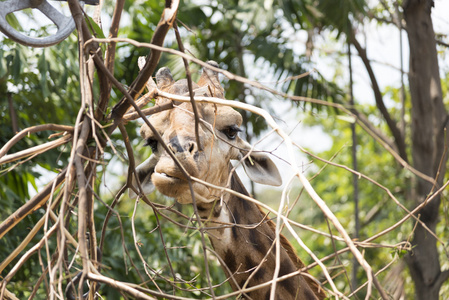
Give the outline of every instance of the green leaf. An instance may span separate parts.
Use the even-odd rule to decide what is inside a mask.
[[[18,31],[23,31],[23,29],[18,20],[16,16],[12,13],[6,15],[6,20],[12,27]]]
[[[105,38],[105,36],[101,28],[100,27],[91,17],[87,16],[86,19],[86,21],[89,25],[91,32],[95,37],[100,38]],[[93,29],[93,33],[92,31]]]
[[[91,17],[87,16],[86,19],[87,24],[88,22],[88,26],[92,34],[93,35],[97,38],[105,38],[105,36],[101,28],[100,27]],[[105,50],[106,52],[106,48],[105,44],[101,44],[101,46],[100,46],[104,54]]]

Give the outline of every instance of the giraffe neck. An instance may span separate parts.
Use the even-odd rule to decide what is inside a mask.
[[[220,206],[220,201],[198,207],[201,217],[208,220],[205,225],[216,229],[208,230],[209,238],[224,270],[230,278],[229,282],[234,290],[239,290],[243,287],[249,288],[272,280],[276,264],[274,240],[275,240],[274,223],[268,220],[257,205],[231,194],[226,194],[222,206]],[[277,283],[276,288],[276,299],[318,299],[304,277],[300,275],[295,275]],[[294,253],[293,249],[284,236],[281,236],[281,248],[279,277],[292,273],[304,266]],[[247,292],[242,296],[251,299],[269,299],[270,293],[270,286]],[[249,195],[238,177],[234,173],[231,183],[231,188],[235,191],[245,195]],[[229,223],[234,225],[217,228],[217,224]],[[314,289],[318,288],[315,283]]]

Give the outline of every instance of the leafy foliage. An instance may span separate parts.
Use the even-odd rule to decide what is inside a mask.
[[[341,104],[348,102],[342,87],[325,79],[305,53],[307,49],[298,49],[293,36],[303,32],[310,38],[326,30],[337,32],[337,38],[346,33],[348,22],[361,22],[366,15],[367,5],[365,1],[266,1],[223,1],[198,4],[195,0],[182,3],[178,15],[180,31],[187,50],[201,60],[216,60],[224,70],[262,82],[287,94],[318,99]],[[145,204],[139,203],[134,215],[135,204],[125,196],[115,207],[106,229],[102,266],[104,274],[120,281],[139,283],[146,281],[148,272],[152,281],[145,282],[147,287],[173,294],[172,281],[176,287],[176,295],[201,299],[208,294],[201,240],[198,232],[175,225]],[[12,138],[17,131],[32,126],[49,123],[73,125],[81,101],[79,80],[78,51],[74,34],[65,41],[47,49],[29,49],[3,38],[0,44],[0,96],[0,147]],[[0,217],[4,220],[26,202],[41,187],[35,178],[52,177],[52,172],[68,164],[69,148],[61,147],[37,156],[18,165],[12,164],[2,165],[0,172]],[[403,169],[379,144],[364,132],[357,131],[359,171],[387,187],[401,203],[406,203],[411,191],[411,174]],[[353,228],[352,183],[352,173],[312,158],[317,175],[313,180],[313,186],[346,228]],[[114,133],[105,151],[103,166],[98,168],[96,190],[101,191],[95,213],[95,227],[101,229],[118,188],[125,182],[127,156],[119,133]],[[359,179],[360,190],[361,240],[372,236],[402,217],[404,213],[381,188],[365,179]],[[350,135],[349,124],[331,110],[315,104],[302,104],[312,112],[304,122],[311,125],[320,124],[333,141],[332,148],[317,155],[342,165],[351,166]],[[163,9],[158,1],[143,0],[138,2],[126,1],[124,12],[127,20],[120,28],[119,36],[145,42],[151,40]],[[44,272],[41,261],[53,259],[41,250],[21,268],[8,288],[19,297],[28,297],[34,285]],[[273,114],[278,113],[272,102],[273,95],[241,83],[223,78],[227,97],[266,108]],[[125,85],[131,84],[138,72],[137,58],[148,53],[148,49],[118,44],[114,75]],[[329,232],[328,223],[323,221],[323,215],[299,187],[290,192],[301,199],[289,216],[324,232]],[[4,260],[17,246],[45,213],[43,208],[30,215],[0,240],[0,261]],[[365,258],[379,269],[394,257],[403,255],[402,249],[366,249]],[[318,257],[326,256],[333,245],[329,239],[305,231],[304,239]],[[51,132],[45,131],[30,135],[15,145],[9,152],[14,153],[47,142]],[[409,239],[413,224],[408,222],[374,242],[390,244]],[[259,136],[267,128],[263,119],[243,111],[248,138]],[[209,267],[218,295],[229,292],[230,288],[218,263],[212,258]],[[131,122],[125,127],[135,148],[143,148],[135,152],[138,162],[150,155],[138,137],[138,122]],[[175,78],[184,77],[184,68],[178,57],[163,55],[159,65],[171,67]],[[357,107],[377,123],[379,129],[387,128],[375,107],[366,105]],[[350,272],[352,255],[342,254],[339,261],[327,262],[328,266],[338,265],[336,270]],[[437,229],[439,235],[447,236],[448,205],[445,201],[440,214],[446,218]],[[126,299],[104,284],[99,293],[107,299]],[[339,274],[336,280],[341,291],[350,292],[349,281]],[[155,193],[150,200],[168,206],[174,203]],[[398,101],[399,89],[391,87],[384,91],[394,101]],[[189,220],[167,211],[171,219],[191,227]],[[174,34],[170,33],[166,40],[166,47],[178,48]],[[66,221],[73,233],[77,230],[77,215]],[[110,103],[117,103],[122,95],[113,89]],[[409,274],[402,272],[408,291],[412,290]],[[45,284],[41,285],[37,298],[45,300]],[[191,65],[191,71],[196,80],[199,75],[199,66]],[[278,197],[266,192],[262,196],[262,202]],[[192,216],[192,209],[176,207],[188,216]],[[112,7],[107,2],[103,10],[112,15]],[[98,98],[97,84],[94,80],[94,99]],[[79,257],[69,257],[80,268]],[[366,275],[360,271],[357,278],[366,281]],[[93,30],[102,37],[102,29],[96,26]],[[39,232],[31,244],[44,236]],[[51,239],[50,247],[55,249],[56,239]],[[295,244],[302,257],[309,257]],[[335,247],[340,250],[345,244],[337,242]],[[396,115],[397,105],[391,108],[391,114]],[[311,70],[309,76],[295,77]],[[203,293],[191,291],[196,288],[203,288]],[[320,271],[313,270],[312,274],[319,277]],[[147,265],[142,264],[139,251]],[[387,281],[388,274],[379,277]],[[447,95],[447,84],[442,88]],[[115,180],[106,180],[111,174]],[[444,250],[440,248],[444,262]],[[447,293],[447,285],[441,290]],[[71,247],[69,253],[76,253]]]

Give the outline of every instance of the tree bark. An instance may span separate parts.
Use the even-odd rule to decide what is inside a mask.
[[[430,14],[433,1],[429,0],[407,0],[403,2],[404,16],[407,26],[410,53],[409,80],[412,106],[411,110],[412,122],[411,126],[412,136],[412,142],[411,149],[414,168],[431,177],[436,177],[438,186],[442,184],[447,159],[444,152],[445,140],[445,126],[447,115],[443,102],[434,30]],[[406,259],[415,287],[416,299],[422,300],[438,299],[442,275],[436,241],[433,236],[418,224],[413,237],[413,252],[407,255]],[[420,211],[420,219],[434,232],[438,221],[440,199],[439,197],[431,202]],[[417,178],[412,199],[414,207],[426,200],[427,196],[437,188],[427,181]]]

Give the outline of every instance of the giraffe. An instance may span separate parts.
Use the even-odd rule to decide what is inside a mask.
[[[257,286],[273,279],[276,261],[275,238],[275,225],[256,204],[233,194],[209,187],[197,181],[191,181],[193,196],[186,177],[164,147],[156,140],[155,135],[145,123],[141,129],[141,136],[152,149],[152,155],[144,162],[136,168],[137,178],[133,177],[133,184],[136,189],[138,179],[145,195],[151,193],[155,188],[164,195],[174,198],[181,204],[191,204],[194,198],[199,215],[204,221],[206,228],[210,225],[207,234],[233,289],[238,292],[243,286],[250,290],[242,292],[241,299],[270,299],[271,285]],[[199,137],[195,137],[195,121],[191,102],[181,103],[174,101],[174,108],[150,116],[149,121],[155,128],[169,149],[189,175],[219,187],[228,187],[243,195],[250,196],[236,173],[232,171],[231,160],[240,160],[249,178],[258,183],[279,186],[282,182],[280,174],[273,161],[263,152],[252,151],[248,157],[251,145],[238,136],[242,122],[242,115],[229,106],[216,105],[208,103],[197,103],[197,110],[200,118]],[[276,283],[276,299],[324,299],[326,295],[323,290],[309,274],[304,276],[297,274]],[[198,82],[192,85],[196,96],[213,96],[223,98],[223,89],[219,82],[218,73],[205,67]],[[290,274],[305,266],[297,256],[293,248],[286,238],[280,235],[281,246],[279,277]],[[186,79],[174,81],[168,68],[160,68],[156,75],[157,88],[175,94],[184,95],[188,93]],[[172,100],[159,98],[157,104]],[[209,61],[210,66],[219,67],[215,61]],[[131,198],[137,196],[134,192],[130,191]],[[233,226],[216,226],[225,223]]]

